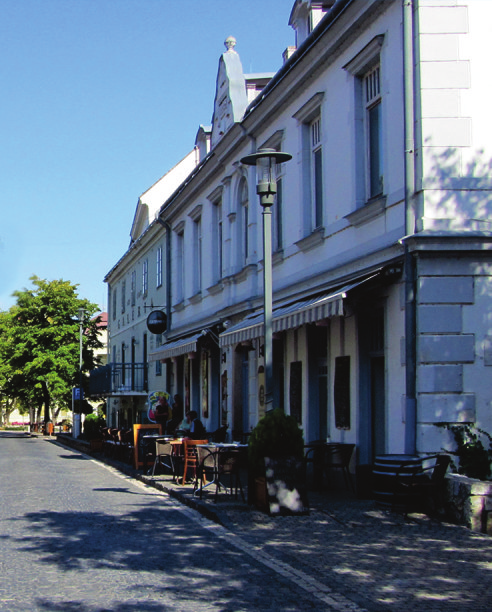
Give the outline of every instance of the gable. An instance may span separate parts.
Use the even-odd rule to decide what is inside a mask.
[[[239,55],[234,49],[236,42],[233,37],[229,37],[225,43],[227,50],[220,58],[216,85],[216,91],[212,124],[212,148],[216,145],[233,124],[242,120],[245,111],[248,104],[245,79],[241,62]]]

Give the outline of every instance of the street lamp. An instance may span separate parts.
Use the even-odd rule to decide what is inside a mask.
[[[273,399],[273,350],[272,327],[272,223],[272,213],[271,208],[274,203],[275,196],[277,191],[276,176],[277,165],[292,159],[292,155],[287,153],[265,148],[260,150],[256,153],[243,157],[241,163],[252,166],[256,166],[257,172],[257,193],[260,197],[260,204],[262,208],[263,226],[263,274],[264,306],[264,349],[265,371],[265,411],[271,410]]]
[[[83,357],[83,327],[85,316],[85,309],[81,307],[78,309],[79,331],[79,398],[79,424],[81,419],[82,409],[82,401],[83,397],[82,388],[82,379]],[[75,427],[75,416],[76,415],[72,414],[72,437],[76,437],[79,433],[78,428]]]

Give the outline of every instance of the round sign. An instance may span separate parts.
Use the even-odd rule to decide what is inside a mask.
[[[147,318],[147,327],[150,332],[154,334],[161,334],[167,330],[167,318],[166,314],[159,310],[155,310],[150,313]]]

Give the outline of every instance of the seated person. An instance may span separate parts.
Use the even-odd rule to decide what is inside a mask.
[[[188,413],[188,419],[190,423],[190,427],[188,437],[195,440],[200,440],[206,438],[206,430],[199,418],[196,411],[193,410]]]

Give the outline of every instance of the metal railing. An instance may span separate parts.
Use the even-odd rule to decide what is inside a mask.
[[[111,363],[95,369],[90,372],[89,389],[88,396],[90,397],[123,393],[125,394],[148,392],[148,363]]]

